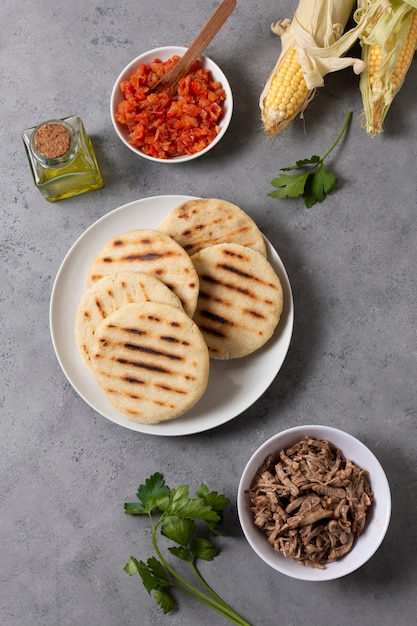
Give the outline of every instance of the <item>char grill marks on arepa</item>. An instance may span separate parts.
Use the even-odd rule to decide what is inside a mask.
[[[158,230],[173,237],[187,252],[191,256],[203,248],[221,243],[236,243],[253,248],[266,256],[266,246],[262,233],[252,218],[236,205],[224,200],[213,198],[206,199],[196,198],[185,202],[170,212],[159,225]]]
[[[95,330],[99,323],[115,310],[129,303],[151,301],[168,303],[178,307],[182,307],[181,302],[174,292],[158,279],[153,276],[140,272],[124,271],[108,275],[93,283],[84,293],[79,304],[76,317],[75,330],[77,346],[87,366],[90,367],[90,352],[94,343],[94,336]]]
[[[146,302],[129,304],[109,315],[97,328],[95,334],[95,348],[91,356],[92,369],[98,383],[112,405],[131,419],[146,423],[156,423],[175,418],[191,408],[200,398],[208,384],[209,362],[208,349],[200,330],[182,308],[163,303]]]
[[[180,299],[185,311],[192,317],[195,310],[199,287],[198,276],[187,252],[170,236],[158,231],[150,229],[138,229],[125,232],[113,238],[106,243],[95,257],[90,268],[87,285],[90,286],[104,276],[122,271],[136,271],[149,274],[160,280],[174,292]]]
[[[220,359],[238,358],[251,353],[264,345],[273,333],[279,321],[283,307],[283,293],[280,281],[269,261],[259,252],[238,244],[220,244],[203,249],[192,257],[200,282],[200,291],[194,319],[202,332],[209,348],[210,357]]]

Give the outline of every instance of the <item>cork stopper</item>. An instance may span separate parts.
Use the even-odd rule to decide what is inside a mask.
[[[71,144],[71,135],[68,129],[63,125],[58,123],[48,122],[37,129],[34,138],[34,145],[37,151],[46,158],[61,158],[69,151]]]

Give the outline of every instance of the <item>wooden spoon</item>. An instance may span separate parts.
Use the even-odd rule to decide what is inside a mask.
[[[234,9],[236,5],[236,0],[223,0],[206,24],[202,29],[193,42],[173,69],[168,72],[150,89],[148,93],[164,91],[168,92],[171,96],[175,94],[178,83],[188,72],[192,65],[200,56],[223,25]]]

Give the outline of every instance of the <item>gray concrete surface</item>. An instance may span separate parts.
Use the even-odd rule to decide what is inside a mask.
[[[203,482],[231,498],[220,555],[201,569],[227,600],[254,626],[323,626],[347,623],[363,626],[408,626],[416,623],[416,528],[417,306],[416,151],[417,140],[415,63],[389,115],[383,136],[370,140],[361,126],[361,102],[357,78],[349,69],[330,76],[305,115],[271,143],[261,131],[257,98],[281,48],[268,26],[279,17],[292,17],[295,1],[243,0],[207,51],[229,76],[235,99],[234,115],[227,137],[207,156],[182,167],[159,165],[138,159],[120,143],[110,123],[109,100],[113,82],[125,64],[142,51],[165,44],[188,44],[214,8],[215,2],[125,0],[121,2],[3,0],[0,31],[1,276],[0,567],[0,623],[9,626],[134,626],[224,624],[222,618],[186,598],[180,598],[180,610],[164,617],[137,579],[127,577],[122,568],[131,554],[144,559],[151,555],[147,527],[141,520],[125,516],[122,503],[133,498],[139,484],[154,471],[162,471],[171,487],[187,481],[193,489]],[[113,209],[132,200],[162,194],[183,194],[222,197],[238,204],[252,216],[280,254],[291,280],[295,307],[294,336],[283,368],[262,397],[242,414],[219,428],[193,436],[159,437],[135,433],[114,424],[93,411],[68,384],[54,354],[49,331],[49,301],[55,276],[68,249],[87,227]],[[279,430],[306,423],[324,423],[346,430],[369,446],[383,464],[392,487],[393,509],[389,531],[377,554],[357,572],[337,581],[319,584],[286,579],[259,560],[244,540],[237,520],[235,500],[241,470],[256,447]],[[33,185],[20,133],[44,119],[80,114],[93,141],[105,180],[104,189],[53,205],[46,202]],[[278,201],[268,197],[271,179],[293,160],[323,153],[335,138],[349,110],[354,113],[349,133],[329,164],[340,178],[338,190],[323,203],[307,211],[301,200]]]

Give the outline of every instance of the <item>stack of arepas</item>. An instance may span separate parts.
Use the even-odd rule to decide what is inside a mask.
[[[155,230],[139,229],[118,234],[106,243],[93,259],[87,279],[86,290],[78,306],[75,329],[77,347],[109,402],[131,420],[152,424],[174,419],[192,408],[206,391],[211,359],[232,359],[245,357],[261,347],[269,340],[279,322],[283,307],[283,292],[279,278],[267,258],[264,237],[251,217],[236,205],[220,199],[193,199],[182,204],[171,211]]]

